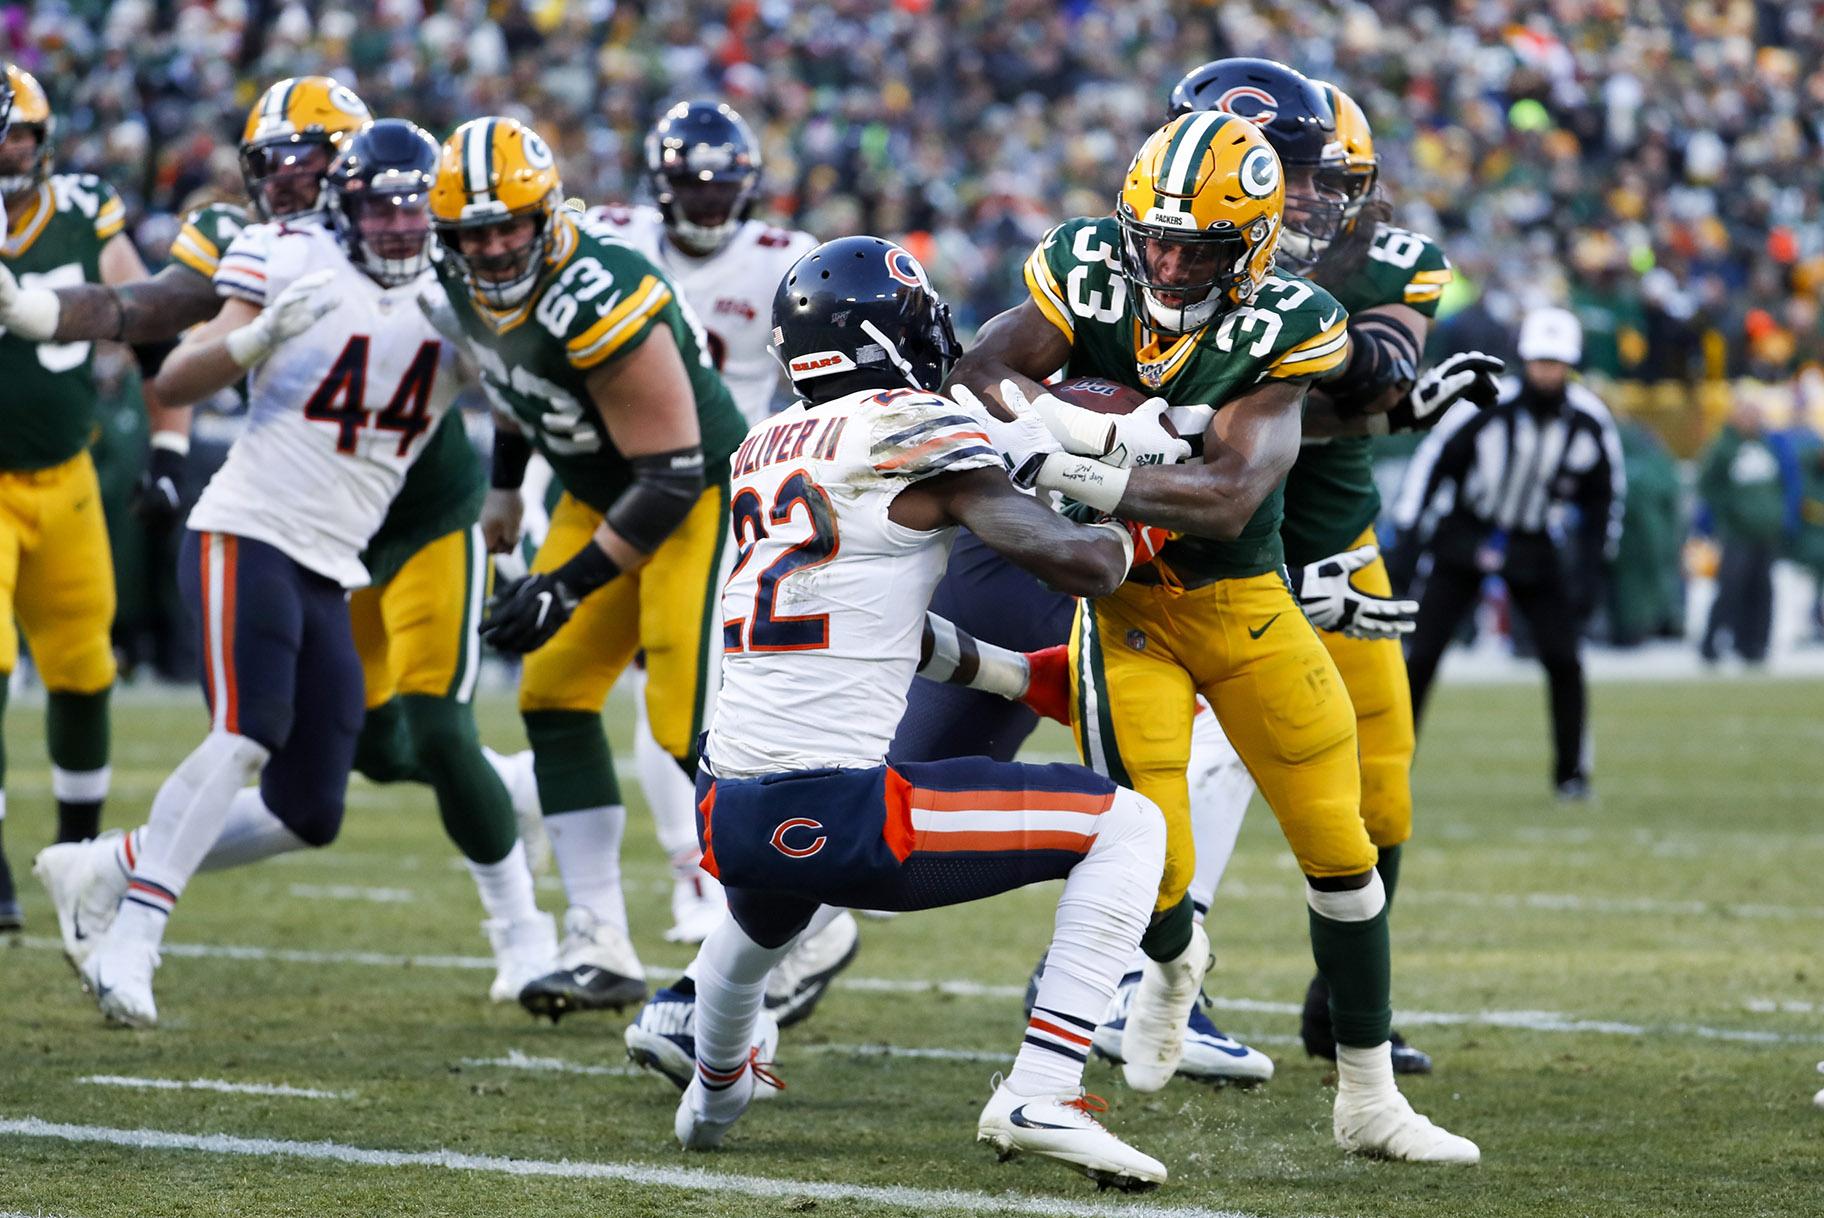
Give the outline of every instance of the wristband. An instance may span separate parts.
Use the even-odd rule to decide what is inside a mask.
[[[520,432],[496,420],[490,474],[490,486],[495,489],[519,490],[532,454],[532,445]]]
[[[61,302],[53,289],[40,287],[20,287],[10,305],[11,327],[20,337],[35,341],[47,341],[54,336],[61,314]]]
[[[186,433],[167,430],[153,431],[150,440],[150,447],[155,450],[169,451],[181,456],[187,456],[190,450],[190,438]]]
[[[1099,457],[1111,448],[1115,426],[1110,417],[1064,401],[1052,394],[1046,392],[1031,400],[1030,404],[1055,438],[1069,452]]]
[[[256,320],[229,333],[224,340],[224,347],[235,364],[244,370],[250,369],[261,361],[271,352],[273,344],[267,327]]]
[[[1118,521],[1103,521],[1087,527],[1097,530],[1105,531],[1116,538],[1122,545],[1125,557],[1124,570],[1131,572],[1134,564],[1135,544],[1133,536],[1128,527]]]
[[[592,538],[574,556],[552,572],[553,578],[561,583],[579,599],[612,580],[621,570],[617,563]]]
[[[1061,452],[1048,454],[1038,471],[1034,483],[1040,489],[1058,492],[1103,512],[1114,514],[1126,489],[1130,471],[1101,463],[1089,458]]]

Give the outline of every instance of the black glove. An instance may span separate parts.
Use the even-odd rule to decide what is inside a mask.
[[[186,455],[167,448],[155,447],[150,450],[148,462],[135,487],[131,504],[133,513],[155,531],[169,531],[181,520],[183,513],[182,483],[187,459]]]
[[[583,598],[619,573],[619,568],[607,554],[591,539],[576,556],[554,571],[529,575],[511,581],[500,588],[490,600],[479,633],[484,640],[501,651],[524,655],[548,642],[569,619]]]

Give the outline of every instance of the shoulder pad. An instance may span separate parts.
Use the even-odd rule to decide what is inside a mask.
[[[869,460],[875,472],[883,477],[916,480],[945,472],[1002,465],[1000,454],[991,443],[977,411],[931,392],[906,389],[884,391],[867,396],[857,405],[868,423]]]
[[[1212,341],[1218,351],[1244,356],[1258,362],[1257,380],[1308,380],[1327,376],[1339,370],[1348,360],[1347,311],[1326,289],[1302,277],[1275,275],[1268,278],[1252,304],[1232,311],[1218,323]]]

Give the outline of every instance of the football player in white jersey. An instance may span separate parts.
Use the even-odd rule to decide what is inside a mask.
[[[765,976],[824,904],[914,910],[979,898],[1044,879],[1065,879],[1047,971],[1016,1062],[978,1119],[978,1137],[1007,1154],[1026,1152],[1059,1160],[1107,1185],[1142,1190],[1164,1182],[1165,1167],[1116,1138],[1095,1120],[1080,1083],[1090,1036],[1150,913],[1152,883],[1163,869],[1163,821],[1155,805],[1082,767],[1003,764],[975,758],[892,769],[884,759],[922,653],[927,603],[960,523],[1064,591],[1103,594],[1126,577],[1133,542],[1119,524],[1074,525],[1008,482],[1002,453],[1019,466],[1056,450],[1056,441],[1029,411],[1009,424],[935,394],[958,350],[945,308],[911,254],[880,238],[852,236],[806,254],[781,286],[772,312],[777,347],[804,404],[756,426],[731,461],[736,566],[723,592],[724,678],[696,784],[706,867],[726,885],[730,915],[706,940],[695,964],[696,1066],[677,1110],[673,1130],[687,1149],[717,1146],[752,1098]]]
[[[250,422],[189,516],[179,568],[180,588],[200,628],[201,675],[211,715],[210,733],[160,787],[146,825],[118,841],[124,889],[96,878],[95,891],[122,893],[112,924],[81,965],[80,975],[109,1020],[142,1027],[157,1023],[151,984],[168,915],[196,870],[240,864],[334,839],[363,714],[363,675],[351,632],[346,592],[369,582],[359,557],[454,394],[442,370],[442,342],[417,303],[432,274],[428,193],[439,157],[436,142],[409,122],[384,120],[366,126],[342,152],[328,179],[329,202],[351,221],[339,226],[264,224],[245,228],[222,257],[214,280],[227,301],[215,318],[192,331],[160,370],[157,389],[169,401],[188,404],[250,376]]]
[[[818,243],[808,233],[778,229],[751,217],[761,178],[761,149],[746,121],[727,104],[692,100],[670,107],[646,137],[644,155],[655,206],[600,206],[589,213],[664,269],[704,324],[712,360],[750,427],[772,413],[780,366],[769,351],[772,297],[790,266]],[[642,788],[674,870],[671,941],[699,942],[723,916],[721,888],[699,868],[690,780],[652,738],[639,688],[644,670],[634,667],[627,678],[635,684],[637,766]],[[807,1014],[836,970],[852,958],[858,934],[853,918],[846,914],[802,946],[776,979],[769,1005],[786,1025]]]

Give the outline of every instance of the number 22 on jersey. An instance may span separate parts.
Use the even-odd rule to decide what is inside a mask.
[[[780,483],[769,508],[753,487],[743,487],[733,496],[731,511],[738,556],[725,588],[725,604],[751,604],[749,615],[724,621],[724,653],[818,650],[829,647],[829,614],[787,615],[777,611],[777,600],[786,580],[831,562],[839,547],[836,513],[825,490],[802,469],[791,473]],[[756,555],[771,560],[755,570]]]

